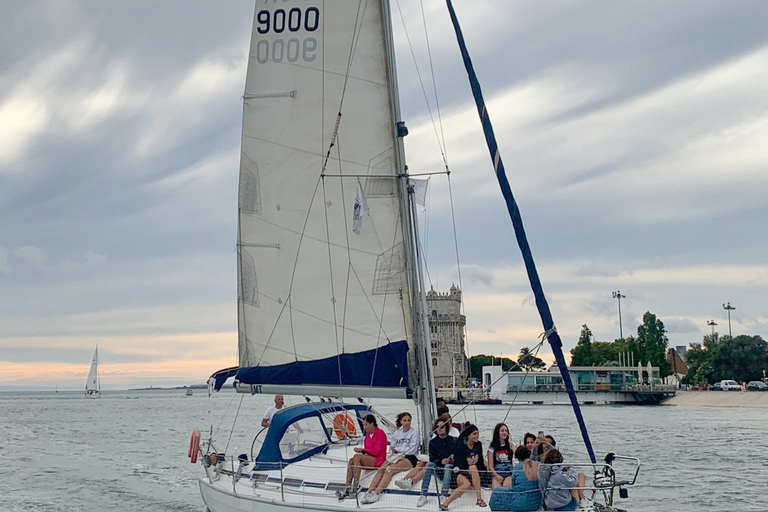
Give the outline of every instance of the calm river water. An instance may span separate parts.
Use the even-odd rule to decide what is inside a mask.
[[[203,473],[199,465],[192,465],[186,457],[190,433],[195,428],[208,428],[208,399],[204,390],[196,390],[193,397],[185,397],[183,390],[157,391],[106,392],[100,399],[86,399],[79,393],[0,393],[0,450],[5,467],[0,482],[0,511],[132,512],[204,511],[196,480]],[[642,459],[640,480],[620,506],[631,512],[743,512],[768,510],[768,409],[689,407],[587,406],[583,410],[598,457],[610,451]],[[506,422],[516,438],[539,429],[553,434],[570,461],[585,450],[569,406],[478,406],[457,414],[460,406],[450,406],[456,420],[467,419],[479,425],[486,445],[494,424],[508,415]],[[227,454],[247,453],[263,412],[272,400],[267,396],[242,396],[230,391],[218,394],[211,404],[220,443],[228,443]],[[412,402],[375,400],[373,406],[386,414],[415,409]],[[287,404],[300,402],[300,398],[285,397]],[[230,438],[230,427],[236,417],[236,427]]]

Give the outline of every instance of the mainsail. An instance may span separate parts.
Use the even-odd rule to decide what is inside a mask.
[[[409,385],[409,347],[414,329],[413,295],[408,262],[412,245],[407,234],[411,223],[405,202],[399,143],[390,89],[391,64],[387,56],[384,12],[379,2],[309,2],[257,4],[245,86],[239,195],[238,268],[239,368],[235,381],[253,392],[285,392],[335,394],[343,388],[367,388],[370,396],[403,396]],[[358,184],[368,208],[354,223]]]
[[[99,392],[98,373],[98,345],[95,350],[86,383],[85,390],[86,394],[95,394]]]

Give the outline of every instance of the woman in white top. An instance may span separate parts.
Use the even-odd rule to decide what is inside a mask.
[[[390,438],[390,454],[387,458],[387,462],[380,467],[370,485],[369,490],[362,499],[361,503],[366,504],[378,501],[380,493],[387,487],[395,474],[413,469],[418,462],[416,455],[419,451],[420,435],[417,429],[412,427],[412,417],[410,413],[404,412],[397,415],[396,424],[398,428]]]

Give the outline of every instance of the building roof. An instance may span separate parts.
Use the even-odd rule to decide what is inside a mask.
[[[688,375],[688,367],[687,365],[679,354],[676,349],[672,348],[668,348],[666,356],[666,360],[670,365],[672,369],[673,373],[681,375]]]

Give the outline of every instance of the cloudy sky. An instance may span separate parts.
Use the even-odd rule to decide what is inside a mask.
[[[82,388],[95,344],[100,346],[104,389],[201,383],[212,371],[236,363],[235,254],[237,181],[242,100],[253,1],[33,1],[0,4],[0,389]],[[587,323],[600,341],[619,337],[618,307],[610,292],[621,290],[624,335],[634,333],[644,311],[651,310],[667,325],[671,346],[699,341],[714,318],[721,333],[729,331],[723,303],[732,302],[732,333],[768,336],[768,29],[768,3],[762,1],[532,2],[505,0],[456,0],[456,7],[484,91],[512,187],[519,204],[554,317],[567,349],[574,345],[581,325]],[[411,129],[405,147],[412,172],[437,172],[443,168],[439,144],[444,144],[451,177],[470,352],[511,355],[534,343],[542,330],[487,151],[443,1],[423,0],[402,0],[393,3],[403,118]],[[435,176],[430,187],[426,224],[430,279],[437,291],[459,284],[447,180]],[[422,20],[427,19],[432,70]]]

